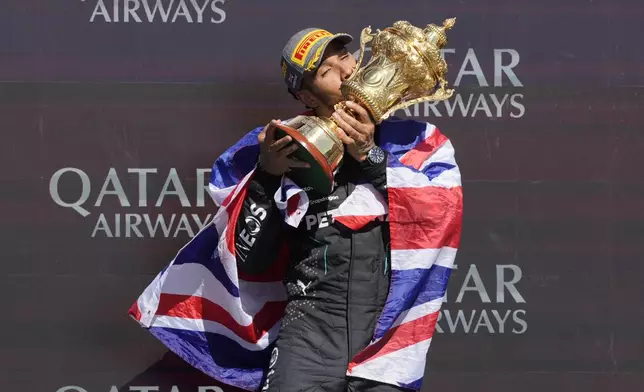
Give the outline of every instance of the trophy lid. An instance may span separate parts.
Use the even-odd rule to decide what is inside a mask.
[[[444,21],[442,26],[440,27],[433,24],[428,24],[424,30],[427,41],[435,45],[439,48],[443,48],[447,43],[447,37],[446,32],[454,26],[456,18],[449,18]]]

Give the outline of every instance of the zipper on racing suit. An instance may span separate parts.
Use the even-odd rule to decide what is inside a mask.
[[[354,238],[355,232],[351,231],[350,248],[349,269],[348,278],[347,301],[347,342],[348,346],[347,348],[348,358],[349,364],[352,360],[351,328],[350,316],[351,312],[350,306],[351,302],[352,271],[354,262],[353,261],[355,248],[354,250],[354,246],[355,243]],[[347,185],[347,199],[351,193],[354,189],[354,186],[350,181]]]

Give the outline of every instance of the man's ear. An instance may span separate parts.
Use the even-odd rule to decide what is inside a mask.
[[[313,109],[317,108],[320,104],[320,103],[317,98],[313,93],[308,90],[301,90],[295,93],[295,94],[298,99],[299,100],[306,106]]]

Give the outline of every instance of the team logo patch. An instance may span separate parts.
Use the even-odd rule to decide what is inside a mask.
[[[296,47],[290,59],[295,63],[301,66],[304,66],[305,60],[309,52],[316,42],[326,37],[333,36],[330,32],[321,29],[313,31],[302,38]]]

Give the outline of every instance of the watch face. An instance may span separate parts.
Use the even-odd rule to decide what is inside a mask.
[[[385,155],[383,150],[377,146],[376,146],[370,150],[368,154],[368,157],[369,161],[375,164],[381,163],[384,159]]]

